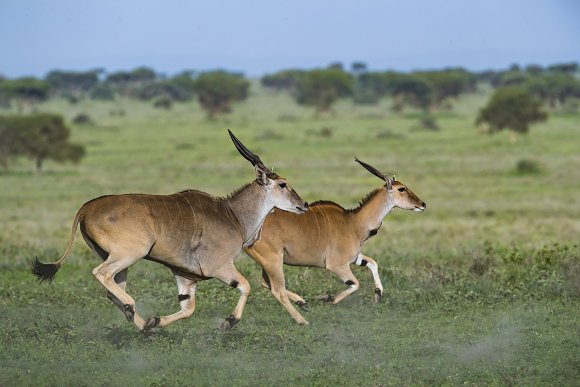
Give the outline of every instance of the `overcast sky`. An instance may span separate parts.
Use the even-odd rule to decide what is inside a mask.
[[[475,70],[506,67],[513,63],[546,65],[557,62],[580,61],[580,0],[405,0],[390,1],[292,0],[201,1],[169,0],[0,0],[0,74],[10,77],[28,75],[43,76],[52,69],[83,70],[101,67],[109,71],[128,70],[144,65],[169,75],[185,69],[204,70],[219,68],[242,71],[251,77],[291,67],[306,68],[323,67],[337,60],[349,67],[353,61],[363,61],[373,70],[391,69],[404,70],[462,66]]]

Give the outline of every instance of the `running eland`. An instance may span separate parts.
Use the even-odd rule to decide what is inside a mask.
[[[307,305],[303,298],[285,288],[283,265],[303,266],[324,268],[336,274],[348,288],[336,296],[324,295],[321,299],[336,304],[359,288],[359,282],[352,272],[349,265],[367,266],[372,273],[375,285],[374,301],[378,302],[382,296],[383,290],[378,271],[378,265],[375,260],[361,253],[362,244],[377,233],[386,215],[395,207],[417,211],[424,211],[427,205],[402,183],[383,174],[373,167],[355,158],[367,170],[385,182],[384,186],[373,191],[365,197],[357,208],[347,210],[334,202],[320,201],[311,204],[308,213],[299,216],[286,212],[276,210],[266,218],[260,237],[251,245],[244,249],[263,269],[262,276],[262,286],[269,288],[275,297],[299,324],[309,324],[293,306],[290,300],[306,311]]]
[[[142,331],[155,327],[164,327],[180,319],[191,317],[195,307],[195,292],[198,281],[216,278],[239,290],[240,298],[231,315],[220,325],[222,330],[229,330],[240,320],[250,289],[249,282],[234,268],[234,261],[244,247],[251,245],[258,236],[266,215],[275,208],[299,214],[306,212],[309,206],[290,186],[286,180],[269,169],[228,130],[230,136],[238,151],[255,167],[256,179],[225,197],[214,197],[198,190],[188,190],[169,195],[132,194],[103,196],[85,203],[76,214],[65,253],[57,262],[46,264],[37,259],[33,262],[32,273],[42,281],[52,281],[56,273],[70,253],[78,225],[85,242],[104,261],[91,272],[107,290],[107,297]],[[141,259],[155,261],[169,268],[175,276],[178,290],[179,311],[168,316],[154,317],[145,320],[135,311],[135,300],[126,293],[127,269]]]

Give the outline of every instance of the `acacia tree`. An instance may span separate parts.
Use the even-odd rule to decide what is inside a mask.
[[[396,102],[398,100],[405,104],[421,109],[426,114],[428,114],[432,99],[433,93],[433,89],[429,83],[421,77],[413,74],[401,76],[391,87],[393,96]]]
[[[160,80],[148,84],[135,91],[134,95],[139,99],[148,101],[151,100],[160,101],[162,100],[171,102],[183,102],[191,100],[193,98],[195,91],[195,81],[189,73],[183,73],[169,79]]]
[[[49,92],[50,86],[48,82],[31,77],[26,77],[10,80],[4,80],[0,85],[0,92],[8,98],[17,100],[19,113],[23,111],[25,105],[31,105],[46,100],[49,96]]]
[[[414,73],[428,83],[432,90],[430,101],[431,107],[436,108],[440,107],[447,99],[460,97],[459,96],[463,93],[476,90],[476,80],[474,76],[464,69],[459,68],[457,69],[448,69],[437,71],[429,71]]]
[[[131,82],[147,82],[154,81],[157,77],[157,75],[153,69],[146,67],[138,67],[130,72],[130,78]]]
[[[51,86],[52,90],[62,95],[69,93],[78,98],[83,94],[86,93],[97,85],[99,81],[98,77],[101,70],[97,69],[84,72],[64,71],[55,70],[48,73],[45,79]]]
[[[488,123],[490,133],[505,129],[510,129],[510,141],[515,142],[517,138],[517,133],[527,133],[531,124],[537,122],[545,121],[547,118],[547,113],[541,110],[541,101],[528,91],[519,87],[504,87],[496,90],[487,105],[481,109],[476,121],[476,125],[483,123]]]
[[[242,74],[228,72],[220,70],[201,74],[195,81],[195,90],[198,96],[198,100],[202,107],[207,113],[209,118],[215,118],[217,115],[231,112],[233,102],[245,100],[247,98],[250,85],[249,81],[244,78]]]
[[[289,69],[287,70],[282,70],[278,72],[272,74],[268,74],[262,77],[261,82],[264,87],[271,88],[277,90],[285,90],[294,93],[297,86],[301,79],[304,75],[306,71],[295,69]]]
[[[580,84],[574,76],[563,72],[554,72],[549,74],[537,75],[530,79],[525,85],[530,92],[545,102],[552,108],[563,105],[570,99],[577,96]]]
[[[351,75],[336,67],[331,68],[315,70],[310,71],[305,74],[297,85],[296,96],[295,96],[297,103],[316,107],[317,113],[329,111],[332,105],[340,98],[352,96],[354,88],[354,81]]]
[[[85,155],[85,149],[82,145],[69,143],[70,129],[66,126],[62,116],[54,114],[42,113],[30,117],[30,125],[25,132],[24,154],[35,160],[37,172],[41,172],[43,163],[47,159],[51,159],[58,162],[63,162],[70,161],[77,164]]]
[[[433,92],[433,87],[424,74],[413,73],[409,74],[392,71],[384,72],[370,72],[362,74],[359,78],[359,84],[360,90],[370,96],[368,100],[374,103],[378,102],[380,98],[390,95],[394,99],[393,111],[401,112],[405,105],[419,108],[427,114],[432,104]]]
[[[62,116],[54,114],[43,113],[27,116],[8,116],[0,117],[0,161],[6,171],[9,159],[21,155],[35,160],[36,168],[40,173],[45,160],[50,159],[60,162],[70,161],[77,163],[85,156],[85,150],[83,146],[69,142],[70,130],[65,124]]]

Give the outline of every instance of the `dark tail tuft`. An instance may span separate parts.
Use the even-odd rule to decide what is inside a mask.
[[[53,281],[56,274],[60,267],[60,264],[56,263],[45,264],[40,262],[37,257],[32,263],[32,273],[37,277],[38,281],[43,282],[47,281],[49,283]]]

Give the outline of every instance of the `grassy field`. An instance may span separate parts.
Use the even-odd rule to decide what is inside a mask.
[[[580,114],[555,114],[512,145],[506,132],[488,137],[473,126],[476,113],[489,96],[485,90],[454,102],[454,109],[435,113],[440,131],[418,130],[419,112],[391,113],[389,100],[370,108],[340,102],[332,114],[316,117],[311,110],[296,106],[289,97],[254,88],[254,94],[230,115],[210,122],[195,102],[176,106],[170,111],[159,110],[127,99],[109,103],[51,101],[38,106],[39,111],[61,112],[69,120],[79,113],[88,113],[96,123],[91,126],[73,126],[73,140],[87,146],[87,157],[79,166],[46,162],[44,174],[34,174],[32,161],[18,159],[8,174],[0,175],[0,305],[4,321],[0,328],[0,385],[245,385],[290,384],[305,385],[530,384],[575,385],[580,376]],[[71,256],[50,286],[37,284],[29,272],[30,261],[36,256],[45,261],[55,261],[63,252],[75,212],[84,202],[103,194],[137,192],[168,194],[191,187],[222,196],[253,179],[252,167],[235,151],[226,133],[227,127],[293,185],[307,202],[327,198],[350,208],[381,183],[353,161],[354,155],[401,180],[429,205],[423,214],[396,210],[388,216],[378,235],[367,243],[362,251],[378,260],[386,295],[378,306],[372,303],[373,285],[369,270],[357,267],[353,271],[361,282],[361,289],[336,307],[316,300],[318,294],[343,290],[343,286],[332,274],[313,269],[286,268],[287,284],[310,302],[309,327],[298,327],[268,292],[259,286],[260,270],[248,257],[241,256],[236,265],[253,287],[242,321],[231,332],[219,332],[218,326],[236,304],[238,292],[215,280],[200,283],[194,316],[148,336],[140,334],[105,297],[105,292],[90,273],[98,263],[78,236]],[[178,307],[173,275],[163,266],[140,261],[129,272],[128,292],[137,299],[137,308],[145,317],[175,312]],[[540,165],[537,173],[519,173],[515,165],[526,158]],[[126,115],[110,114],[123,109]]]

